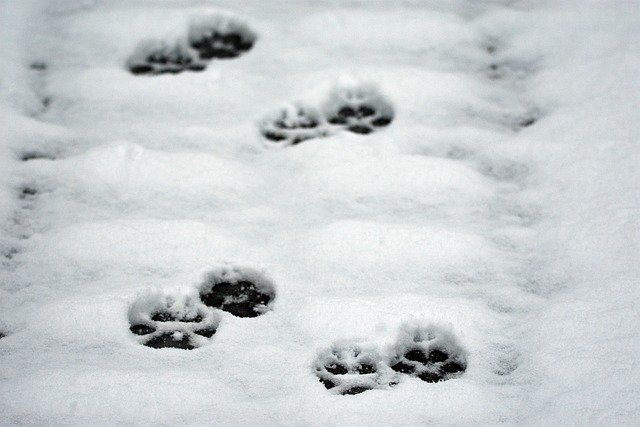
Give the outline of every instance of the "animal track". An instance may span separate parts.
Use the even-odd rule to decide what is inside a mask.
[[[139,342],[146,346],[154,348],[173,348],[191,350],[204,344],[215,334],[219,324],[219,316],[211,310],[207,309],[203,304],[189,296],[182,296],[178,298],[160,293],[153,293],[149,292],[139,297],[129,310],[130,331],[139,337]]]
[[[247,24],[235,18],[223,15],[213,15],[191,22],[186,40],[180,39],[173,43],[168,43],[161,40],[148,40],[140,43],[127,61],[127,68],[133,75],[154,75],[170,73],[175,74],[185,71],[205,71],[208,61],[215,59],[225,59],[234,58],[239,56],[253,47],[257,37]]]
[[[201,61],[197,60],[193,52],[184,44],[178,41],[172,44],[157,40],[148,40],[139,44],[134,53],[127,61],[127,66],[130,72],[136,75],[153,74],[164,74],[168,73],[175,74],[188,70],[193,71],[203,71],[207,66]]]
[[[396,383],[390,375],[389,368],[380,363],[380,358],[373,350],[365,351],[358,345],[336,345],[321,354],[316,361],[314,368],[317,376],[322,384],[328,389],[338,394],[345,395],[353,395],[362,393],[368,390],[388,388]]]
[[[407,374],[418,378],[425,382],[434,383],[454,378],[466,370],[466,359],[462,349],[457,342],[452,334],[435,327],[430,327],[404,332],[403,336],[396,348],[396,354],[391,363],[391,369],[399,373]]]
[[[330,96],[323,109],[328,121],[330,124],[339,126],[349,131],[360,134],[369,134],[380,128],[388,126],[393,120],[394,116],[394,110],[390,103],[377,90],[373,85],[363,84],[350,87],[340,87],[335,89]]]
[[[338,86],[329,95],[322,107],[318,108],[298,102],[266,117],[260,124],[260,131],[264,138],[272,142],[282,145],[295,145],[303,141],[315,138],[329,136],[340,130],[345,130],[360,134],[368,134],[387,126],[394,120],[394,110],[390,103],[373,85],[362,83],[349,86]]]
[[[238,317],[257,317],[270,310],[275,296],[275,289],[272,282],[253,269],[223,268],[223,269],[209,273],[199,289],[201,301],[206,305],[226,311]]]
[[[255,33],[251,29],[248,24],[232,17],[221,15],[212,15],[191,23],[189,30],[188,39],[189,45],[198,52],[200,58],[204,60],[217,59],[228,59],[237,57],[250,50],[253,46],[257,38]]]
[[[285,145],[295,145],[303,141],[314,138],[326,136],[329,132],[320,113],[312,107],[301,104],[297,104],[282,109],[264,120],[259,128],[261,133],[267,140]]]
[[[20,155],[20,160],[26,162],[28,161],[41,159],[54,160],[55,156],[51,154],[48,154],[36,151],[27,151],[29,152],[25,152]]]

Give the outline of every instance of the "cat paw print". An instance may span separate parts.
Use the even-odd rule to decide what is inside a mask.
[[[260,125],[260,133],[269,141],[283,145],[295,145],[306,140],[325,136],[329,133],[324,119],[320,113],[313,107],[298,103],[284,108],[265,118]]]
[[[204,71],[211,60],[236,58],[251,49],[257,40],[256,34],[245,22],[230,16],[215,14],[192,20],[186,36],[172,43],[161,40],[149,40],[141,42],[127,61],[126,65],[128,70],[135,75],[141,75],[176,74],[185,71]]]
[[[467,366],[465,354],[455,338],[451,333],[435,327],[430,327],[409,331],[405,331],[395,348],[395,354],[390,363],[391,369],[399,373],[410,375],[429,383],[435,383],[457,377],[465,371]]]
[[[138,337],[138,341],[145,346],[157,349],[164,348],[171,348],[191,350],[207,343],[212,336],[216,333],[220,320],[219,316],[196,299],[188,295],[176,297],[158,292],[148,292],[139,297],[129,310],[130,331]]]
[[[359,394],[372,389],[385,389],[395,384],[394,376],[381,361],[377,353],[371,349],[364,349],[357,345],[335,345],[321,353],[317,359],[314,367],[316,375],[325,388],[337,394],[344,395],[352,395]]]
[[[297,102],[268,116],[260,122],[260,132],[264,138],[270,142],[285,146],[291,146],[307,140],[330,136],[341,130],[345,130],[355,133],[364,135],[369,134],[387,126],[394,120],[394,110],[389,100],[379,92],[374,85],[366,83],[360,83],[347,86],[337,86],[330,92],[325,101],[319,108],[302,102]]]
[[[226,267],[221,269],[210,272],[200,286],[199,291],[201,300],[206,306],[228,312],[237,317],[251,318],[259,316],[271,310],[276,295],[273,283],[258,271],[248,268]]]
[[[360,84],[351,86],[338,87],[333,90],[323,108],[324,114],[330,124],[340,127],[357,134],[368,134],[387,126],[394,120],[394,110],[390,102],[371,84]]]
[[[184,43],[178,42],[171,44],[158,40],[149,40],[143,42],[138,45],[133,54],[127,61],[127,67],[132,74],[136,75],[176,74],[185,71],[200,71],[204,70],[206,65],[201,61],[197,59],[193,52]]]
[[[256,42],[257,36],[247,23],[233,17],[224,15],[217,14],[201,18],[196,21],[192,21],[189,29],[188,38],[189,45],[198,52],[199,57],[204,60],[219,59],[226,59],[235,58],[250,50]]]

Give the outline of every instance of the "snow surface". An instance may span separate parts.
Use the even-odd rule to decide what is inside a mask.
[[[0,425],[640,425],[640,293],[639,154],[640,130],[640,7],[637,1],[515,0],[283,0],[279,1],[121,0],[0,0]],[[215,311],[216,334],[193,350],[147,348],[129,330],[129,321],[151,298],[195,298],[207,275],[228,267],[247,268],[270,279],[276,294],[270,311],[251,319]],[[377,364],[404,350],[412,330],[443,330],[468,364],[464,374],[436,384],[405,376],[396,384],[345,397],[324,388],[313,369],[332,346],[365,349]],[[300,102],[321,107],[344,84],[373,85],[393,111],[393,123],[368,136],[342,131],[284,148],[260,137],[260,124],[275,111]],[[255,46],[238,58],[212,61],[204,71],[136,77],[126,70],[127,60],[144,39],[171,43],[188,37],[190,22],[209,22],[218,13],[235,17],[256,34]]]

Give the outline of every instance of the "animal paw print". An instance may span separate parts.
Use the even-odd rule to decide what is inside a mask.
[[[404,337],[396,347],[396,354],[391,363],[391,369],[399,373],[411,375],[429,383],[435,383],[453,378],[463,373],[466,369],[466,359],[461,348],[457,343],[454,336],[447,332],[436,328],[429,328],[410,331],[405,331]]]
[[[237,317],[258,317],[271,309],[275,296],[275,289],[271,281],[255,270],[230,267],[209,273],[199,289],[201,301],[207,306],[228,312]]]
[[[393,121],[394,111],[389,101],[372,85],[363,83],[349,86],[336,87],[330,94],[322,107],[318,108],[299,102],[266,117],[260,124],[260,132],[264,138],[273,143],[285,146],[294,145],[309,139],[330,136],[342,129],[359,134],[368,134],[387,126]]]
[[[389,376],[388,368],[381,364],[379,356],[373,351],[364,351],[359,345],[335,345],[320,355],[315,364],[315,372],[321,383],[328,389],[338,394],[345,395],[353,395],[362,393],[368,390],[388,388],[396,382]]]
[[[203,71],[210,60],[235,58],[251,49],[255,43],[257,36],[246,23],[230,16],[216,14],[216,15],[207,16],[191,22],[186,39],[181,39],[173,43],[169,43],[159,40],[148,40],[139,44],[127,62],[127,68],[133,75],[154,75],[170,73],[175,74],[185,71]]]
[[[312,107],[301,104],[294,104],[279,111],[267,118],[261,123],[260,132],[267,140],[285,145],[295,145],[303,141],[314,138],[325,136],[328,134],[323,118],[318,111]]]
[[[191,350],[207,343],[209,339],[216,333],[220,320],[218,315],[190,296],[183,296],[178,298],[160,293],[149,293],[139,297],[129,310],[130,331],[139,337],[139,342],[145,346],[157,349],[164,348],[173,348]]]
[[[325,105],[323,109],[329,123],[338,126],[354,133],[363,134],[368,134],[388,125],[394,120],[394,110],[390,103],[377,90],[374,86],[365,84],[348,87],[339,87],[334,90]]]
[[[188,39],[190,46],[198,52],[200,58],[205,60],[216,59],[228,59],[237,57],[250,50],[253,46],[257,38],[255,33],[251,29],[248,24],[232,17],[221,15],[211,15],[190,24]]]
[[[205,64],[197,59],[193,52],[184,44],[180,42],[169,44],[162,41],[150,40],[140,43],[134,53],[127,62],[127,67],[132,74],[139,75],[149,74],[153,75],[170,73],[175,74],[188,70],[193,71],[201,71],[205,69]]]

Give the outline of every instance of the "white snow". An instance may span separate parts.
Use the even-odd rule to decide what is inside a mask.
[[[640,159],[640,9],[635,2],[551,0],[347,0],[218,1],[215,5],[197,0],[0,0],[0,335],[0,425],[636,425],[640,423],[640,290],[640,192],[638,166]],[[238,58],[209,61],[205,70],[147,76],[128,73],[127,61],[145,39],[161,45],[188,40],[190,27],[213,16],[233,17],[256,42]],[[322,136],[288,147],[264,139],[259,130],[283,108],[304,104],[324,115],[335,114],[346,87],[361,87],[394,121],[364,136],[335,127]],[[243,318],[202,305],[197,292],[223,271],[244,272],[276,295],[257,318]],[[189,318],[197,314],[218,331],[211,338],[197,337],[195,350],[149,348],[128,329],[163,307]],[[416,330],[465,361],[467,371],[440,383],[427,383],[387,368],[394,358],[415,345]],[[382,373],[348,377],[374,389],[352,396],[325,389],[316,375],[334,349],[345,349],[349,363],[356,363],[355,348]],[[181,339],[199,326],[178,320],[155,326]]]

